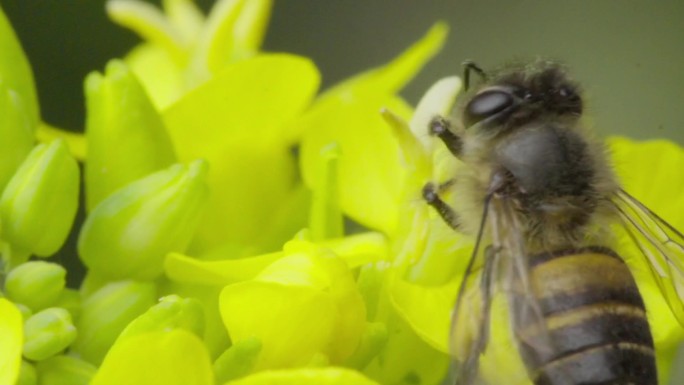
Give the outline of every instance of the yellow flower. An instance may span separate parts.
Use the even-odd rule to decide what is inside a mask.
[[[294,241],[286,246],[285,256],[268,266],[252,280],[226,286],[221,293],[220,302],[221,314],[232,341],[237,342],[252,337],[258,338],[263,346],[254,369],[298,367],[322,358],[333,363],[341,363],[351,356],[359,344],[365,325],[365,308],[349,268],[341,259],[325,249],[303,242]]]

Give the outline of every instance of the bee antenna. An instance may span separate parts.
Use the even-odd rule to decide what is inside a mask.
[[[470,75],[472,71],[476,72],[483,80],[487,80],[487,75],[484,70],[473,61],[471,60],[467,60],[462,63],[463,69],[463,76],[464,90],[467,91],[470,85]]]

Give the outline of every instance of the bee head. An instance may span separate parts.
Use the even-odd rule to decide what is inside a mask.
[[[555,63],[547,61],[540,61],[527,65],[507,68],[496,73],[490,77],[491,81],[479,88],[465,104],[462,114],[462,119],[465,129],[476,125],[488,130],[497,128],[503,131],[522,126],[530,122],[541,119],[578,119],[582,112],[582,102],[577,85],[568,78],[562,67]]]

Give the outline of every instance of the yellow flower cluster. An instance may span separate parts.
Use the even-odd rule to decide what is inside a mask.
[[[31,70],[5,16],[0,12],[0,231],[2,246],[0,317],[0,384],[182,385],[349,384],[439,384],[450,366],[449,327],[454,297],[473,242],[447,228],[421,199],[421,188],[429,180],[447,180],[457,162],[426,134],[430,118],[450,111],[462,83],[455,77],[442,79],[427,92],[414,111],[397,93],[440,48],[448,28],[439,22],[425,36],[392,61],[319,92],[320,73],[309,59],[294,55],[259,51],[272,6],[271,0],[219,0],[206,16],[189,0],[164,0],[162,10],[137,0],[109,0],[106,6],[112,20],[137,32],[145,41],[85,80],[87,119],[84,135],[68,134],[40,122]],[[620,137],[610,141],[628,189],[677,226],[684,228],[684,180],[673,165],[684,164],[684,150],[668,142],[636,143]],[[86,222],[78,226],[78,254],[89,270],[79,290],[66,288],[64,267],[30,257],[50,257],[63,243],[73,224],[80,178],[76,158],[84,164]],[[665,369],[683,333],[651,281],[643,289],[652,306],[654,330]],[[482,366],[497,365],[497,375],[523,371],[512,350],[493,350]],[[494,327],[494,339],[505,339],[506,324]],[[657,188],[666,179],[670,189]]]

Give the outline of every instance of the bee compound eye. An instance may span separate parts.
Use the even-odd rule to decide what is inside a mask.
[[[495,88],[490,89],[486,89],[477,94],[466,106],[464,113],[464,123],[467,128],[485,119],[496,115],[514,105],[516,101],[514,94],[507,89]]]

